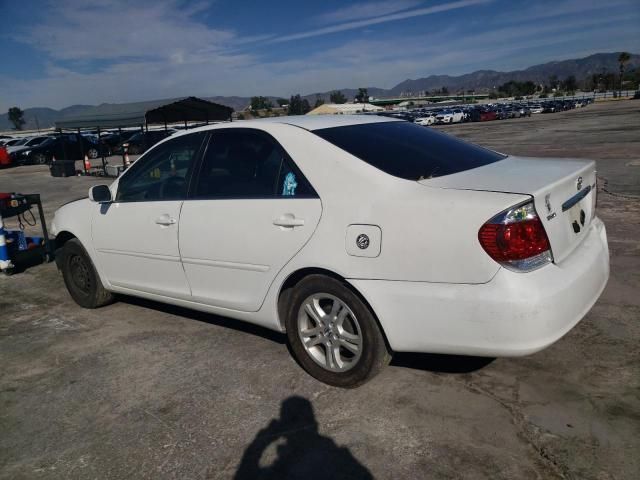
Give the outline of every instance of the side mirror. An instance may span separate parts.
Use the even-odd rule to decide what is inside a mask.
[[[111,191],[107,185],[97,185],[89,188],[89,199],[94,202],[99,203],[108,203],[112,201]]]

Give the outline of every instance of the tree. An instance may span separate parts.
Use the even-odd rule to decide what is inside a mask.
[[[340,91],[336,90],[331,92],[330,93],[330,102],[333,104],[343,104],[347,102],[347,98]]]
[[[574,91],[578,88],[576,77],[573,75],[569,75],[571,76],[566,77],[564,81],[561,82],[561,86],[564,91],[567,92],[576,92]]]
[[[449,95],[449,91],[447,87],[445,86],[444,85],[441,89],[442,96],[443,95]]]
[[[291,97],[289,101],[288,112],[289,115],[303,115],[309,112],[311,109],[310,105],[307,99],[302,99],[300,95],[296,94]]]
[[[307,99],[303,99],[302,102],[302,113],[303,115],[311,111],[311,107]]]
[[[276,98],[276,103],[281,107],[288,105],[288,100],[283,98],[278,98],[277,100]]]
[[[368,92],[367,88],[358,88],[358,93],[355,97],[355,101],[358,103],[367,103],[369,98]]]
[[[252,113],[257,113],[258,110],[270,110],[273,106],[270,100],[265,97],[261,96],[257,96],[255,97],[251,97],[251,109]]]
[[[622,83],[624,74],[625,64],[630,61],[631,57],[629,53],[627,52],[621,52],[619,55],[618,59],[620,72],[620,80],[619,84],[620,92],[621,94],[622,88]]]
[[[18,107],[11,107],[8,111],[8,118],[11,123],[13,123],[15,130],[22,130],[22,128],[26,122],[23,117],[24,117],[24,112]]]
[[[503,84],[498,87],[498,92],[507,97],[511,97],[531,95],[536,92],[536,85],[531,81],[520,82],[518,81],[512,80]]]
[[[314,106],[314,108],[317,108],[325,103],[324,99],[319,95],[316,95],[316,100]]]
[[[551,89],[555,89],[558,88],[558,79],[557,75],[554,74],[549,77],[549,85]]]

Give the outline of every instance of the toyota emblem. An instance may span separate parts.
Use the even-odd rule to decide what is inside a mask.
[[[369,237],[365,234],[359,234],[356,240],[357,247],[363,250],[368,248],[370,241]]]

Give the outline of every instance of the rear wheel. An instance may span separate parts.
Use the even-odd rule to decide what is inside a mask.
[[[33,157],[33,163],[36,164],[42,165],[47,163],[47,158],[45,154],[41,153],[35,153]]]
[[[66,242],[62,250],[61,269],[66,287],[74,301],[79,305],[85,308],[95,308],[100,307],[112,302],[114,298],[112,294],[104,288],[92,262],[79,240],[74,238]]]
[[[88,158],[93,159],[94,159],[98,158],[99,154],[98,150],[94,148],[90,148],[87,152],[87,154]]]
[[[307,372],[320,381],[335,386],[349,388],[361,385],[377,374],[390,360],[391,356],[376,320],[369,308],[355,293],[339,280],[321,275],[312,275],[302,280],[294,289],[285,322],[289,344],[296,359]]]

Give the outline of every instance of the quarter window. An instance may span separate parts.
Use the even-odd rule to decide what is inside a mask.
[[[152,149],[130,168],[120,181],[116,198],[117,201],[147,201],[170,200],[181,200],[186,198],[189,180],[196,157],[205,136],[204,132],[199,132],[178,137],[168,141]]]
[[[282,147],[269,135],[258,130],[233,128],[214,131],[203,159],[201,170],[196,183],[194,198],[200,199],[209,198],[249,198],[306,197],[314,195],[313,189],[287,156]]]

